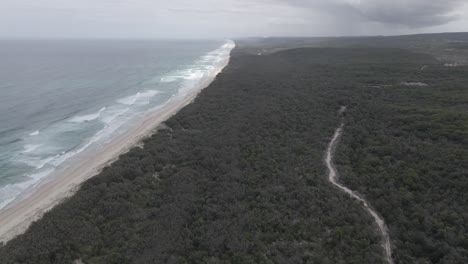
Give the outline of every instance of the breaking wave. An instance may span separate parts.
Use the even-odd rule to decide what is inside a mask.
[[[91,114],[80,116],[73,117],[70,121],[71,122],[78,123],[90,121],[97,119],[101,114],[102,112],[106,110],[106,107],[102,107],[98,112]]]

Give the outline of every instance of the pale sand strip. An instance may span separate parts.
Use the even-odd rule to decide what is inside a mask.
[[[341,124],[336,130],[332,139],[329,144],[326,152],[325,161],[327,167],[329,171],[328,180],[334,185],[349,195],[353,198],[359,201],[364,208],[374,219],[379,229],[379,231],[382,237],[382,246],[384,250],[385,259],[388,264],[394,264],[392,256],[392,248],[389,231],[385,223],[383,218],[371,207],[368,201],[363,198],[362,196],[343,185],[338,182],[338,174],[336,170],[335,165],[333,161],[335,151],[339,140],[342,135],[342,133],[344,126],[343,120]],[[340,115],[346,111],[346,107],[342,106],[339,112]]]
[[[162,107],[147,115],[138,123],[123,134],[116,137],[109,143],[85,151],[72,158],[70,162],[58,169],[32,190],[29,196],[0,212],[0,242],[6,242],[19,235],[25,232],[31,223],[41,218],[43,214],[51,209],[66,198],[74,194],[84,181],[97,174],[106,166],[117,160],[120,155],[126,152],[140,141],[145,138],[153,134],[156,128],[162,123],[194,100],[200,91],[208,86],[229,62],[229,55],[222,66],[217,69],[211,76],[194,88],[186,95],[173,98]]]

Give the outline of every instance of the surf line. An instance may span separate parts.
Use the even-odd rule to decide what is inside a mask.
[[[394,264],[392,257],[392,250],[389,232],[383,218],[373,209],[371,207],[367,200],[363,199],[359,194],[355,192],[343,185],[338,182],[338,175],[336,170],[336,166],[333,161],[334,154],[338,143],[340,138],[341,138],[345,123],[344,122],[343,116],[340,126],[336,130],[334,134],[332,139],[329,144],[326,153],[325,162],[329,172],[328,176],[328,180],[335,186],[349,195],[353,198],[361,202],[361,204],[366,211],[371,215],[378,226],[382,239],[382,246],[384,250],[386,262],[389,264]],[[346,107],[342,106],[338,114],[341,115],[346,111]]]

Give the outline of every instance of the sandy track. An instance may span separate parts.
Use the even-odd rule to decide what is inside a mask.
[[[333,156],[342,133],[344,126],[344,122],[342,122],[340,126],[336,130],[333,137],[328,146],[325,159],[326,165],[329,171],[328,180],[334,185],[349,195],[353,198],[359,200],[364,209],[372,216],[378,226],[382,239],[382,245],[384,250],[386,262],[390,264],[394,264],[392,257],[392,251],[390,238],[388,230],[383,218],[373,209],[371,207],[368,202],[357,193],[344,186],[337,181],[338,175],[335,166],[333,162]],[[344,113],[346,109],[345,107],[341,107],[340,114]]]

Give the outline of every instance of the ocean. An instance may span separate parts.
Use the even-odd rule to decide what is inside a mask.
[[[224,63],[234,45],[232,41],[224,40],[198,41],[144,40],[0,40],[0,209],[6,207],[19,196],[29,191],[65,162],[90,147],[107,143],[130,127],[134,121],[168,102],[173,98],[188,92],[206,79]]]

